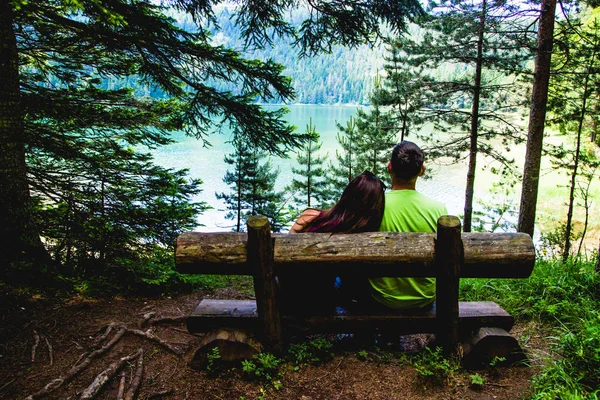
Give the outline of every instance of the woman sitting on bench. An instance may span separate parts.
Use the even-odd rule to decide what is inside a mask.
[[[384,193],[385,186],[382,181],[369,171],[365,171],[350,182],[335,205],[328,210],[306,209],[290,229],[290,233],[310,232],[331,233],[354,233],[378,231],[383,215],[385,198]],[[335,305],[336,301],[347,297],[344,292],[354,293],[358,291],[350,282],[350,278],[309,276],[284,276],[277,277],[281,288],[281,302],[283,310],[289,310],[295,313],[310,312],[319,312],[330,313]],[[306,291],[310,289],[310,296],[306,296]]]

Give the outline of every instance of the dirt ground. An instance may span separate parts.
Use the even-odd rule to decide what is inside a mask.
[[[401,362],[401,358],[366,347],[365,351],[337,349],[330,361],[303,366],[298,370],[283,367],[282,386],[277,391],[272,385],[247,380],[238,369],[214,376],[204,371],[193,370],[186,364],[184,352],[199,342],[199,338],[186,333],[183,317],[192,311],[205,294],[201,292],[172,298],[126,298],[88,299],[76,297],[65,302],[8,293],[0,293],[0,399],[22,399],[37,393],[55,379],[67,376],[78,364],[80,371],[62,383],[55,381],[57,387],[44,398],[53,399],[87,398],[86,389],[99,374],[121,358],[143,349],[143,372],[138,398],[193,399],[425,399],[519,399],[527,396],[531,379],[537,369],[535,359],[545,352],[542,338],[536,339],[535,328],[516,326],[513,330],[525,346],[534,366],[503,367],[477,371],[486,381],[480,388],[473,387],[469,375],[474,371],[462,371],[448,381],[438,384],[422,378],[408,362]],[[94,396],[99,399],[114,399],[118,397],[121,375],[127,388],[138,370],[134,358]],[[102,355],[98,353],[124,325],[130,330]],[[149,329],[171,349],[138,334]],[[210,297],[232,298],[231,290],[214,293]],[[178,317],[171,321],[153,324],[155,320],[167,317]],[[104,340],[100,340],[111,323],[115,324]]]

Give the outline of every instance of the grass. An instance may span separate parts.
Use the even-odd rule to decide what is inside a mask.
[[[494,300],[521,321],[532,321],[544,327],[553,354],[545,362],[545,368],[534,378],[532,399],[597,399],[600,395],[600,275],[594,271],[594,260],[576,261],[572,259],[565,263],[552,259],[543,259],[538,261],[531,277],[526,280],[497,280],[465,279],[461,281],[461,297],[465,300]]]

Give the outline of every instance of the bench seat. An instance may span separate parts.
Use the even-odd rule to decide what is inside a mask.
[[[435,307],[420,314],[404,315],[400,313],[357,315],[352,314],[307,316],[281,315],[282,328],[291,333],[301,332],[306,333],[351,333],[383,331],[392,333],[403,334],[436,332],[436,312]],[[245,329],[251,331],[260,331],[260,324],[255,300],[227,300],[203,299],[187,320],[187,327],[190,332],[195,333],[209,332],[216,329],[225,328]],[[461,333],[469,333],[481,327],[495,327],[510,331],[514,324],[514,317],[507,312],[494,302],[459,302],[459,328]]]

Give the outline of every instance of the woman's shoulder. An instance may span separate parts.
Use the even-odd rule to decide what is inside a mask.
[[[302,231],[305,225],[311,221],[321,213],[319,209],[308,208],[302,212],[288,233],[298,233]]]

